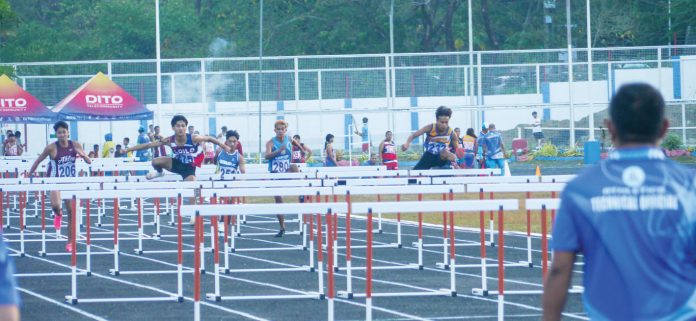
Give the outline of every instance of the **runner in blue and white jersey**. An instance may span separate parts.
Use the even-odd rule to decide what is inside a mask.
[[[631,84],[621,87],[610,103],[609,112],[611,119],[606,122],[616,149],[596,166],[585,170],[569,183],[563,193],[553,232],[553,262],[545,284],[543,302],[545,320],[559,320],[573,273],[573,264],[579,252],[584,256],[583,277],[585,311],[591,320],[696,320],[696,176],[693,170],[667,159],[658,145],[670,125],[664,116],[665,104],[659,92],[648,84]]]
[[[237,131],[233,130],[226,131],[226,139],[225,144],[230,148],[230,152],[222,150],[221,149],[216,157],[217,161],[217,173],[221,174],[221,179],[225,179],[225,175],[245,173],[245,161],[243,157],[239,152],[236,147],[239,140],[239,135]]]
[[[288,124],[283,120],[277,120],[274,124],[274,129],[276,136],[267,141],[266,146],[265,158],[268,160],[268,166],[269,172],[274,173],[297,172],[299,171],[296,164],[291,164],[292,145],[296,143],[286,135]],[[282,237],[285,232],[284,215],[277,215],[280,227],[279,231],[276,235],[276,237]],[[283,200],[281,196],[275,196],[275,203],[283,203]]]

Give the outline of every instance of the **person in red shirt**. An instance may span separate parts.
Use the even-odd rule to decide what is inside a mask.
[[[379,147],[380,155],[382,162],[386,166],[388,170],[398,170],[398,166],[397,153],[396,146],[393,141],[393,134],[390,130],[385,133],[385,139],[381,142]]]

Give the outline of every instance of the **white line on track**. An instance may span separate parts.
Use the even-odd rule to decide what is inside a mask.
[[[101,321],[106,321],[108,320],[85,311],[77,308],[71,305],[68,305],[62,302],[60,302],[42,295],[29,290],[25,289],[21,287],[17,287],[18,290],[27,294],[38,298],[43,300],[54,304],[80,314],[91,319]]]

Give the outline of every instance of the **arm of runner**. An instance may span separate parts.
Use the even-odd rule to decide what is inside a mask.
[[[26,175],[27,177],[31,177],[40,163],[47,157],[51,154],[51,151],[55,148],[55,144],[49,144],[49,145],[45,147],[45,148],[32,165],[29,171]]]
[[[432,129],[433,124],[430,124],[423,127],[410,135],[409,136],[406,141],[401,147],[402,151],[406,151],[410,147],[410,143],[417,137],[421,136]]]
[[[244,157],[240,155],[239,158],[239,169],[240,173],[244,174],[246,173],[245,166],[246,161],[245,161]]]
[[[127,152],[127,153],[140,150],[145,149],[158,147],[166,144],[169,142],[169,138],[163,138],[162,140],[158,141],[152,141],[148,143],[141,144],[131,147],[127,148],[125,152]]]
[[[306,145],[302,145],[302,147],[304,150],[306,154],[305,159],[309,159],[312,155],[312,150],[308,147]]]
[[[379,161],[382,162],[382,153],[384,146],[384,141],[382,141],[379,146],[378,149],[377,153]]]
[[[543,309],[543,320],[547,321],[552,320],[561,320],[561,315],[567,298],[568,288],[570,284],[572,271],[576,256],[574,252],[555,251],[553,257],[553,262],[545,283],[544,288],[542,301]]]
[[[273,146],[273,142],[271,138],[266,144],[266,151],[264,155],[264,156],[266,160],[270,160],[272,159],[281,153],[286,149],[284,148],[280,148],[276,151],[272,151]]]
[[[224,144],[225,143],[211,136],[203,135],[192,135],[191,138],[193,143],[209,142],[215,144],[219,146],[226,151],[229,152],[231,151],[230,147]]]
[[[83,145],[78,142],[75,141],[74,144],[75,150],[78,155],[82,157],[84,161],[88,164],[91,164],[92,162],[90,158],[88,156],[84,151],[82,146]]]

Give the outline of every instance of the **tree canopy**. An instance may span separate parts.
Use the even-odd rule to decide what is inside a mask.
[[[155,2],[151,0],[0,0],[0,62],[124,59],[150,59],[155,57]],[[265,56],[389,53],[389,24],[390,0],[265,0],[263,11],[263,47]],[[224,1],[220,0],[160,0],[161,58],[258,56],[259,22],[259,0]],[[668,15],[668,0],[592,0],[592,27],[593,47],[667,45],[675,36],[679,45],[696,38],[692,17],[696,15],[696,0],[671,0],[671,15]],[[566,43],[565,0],[472,0],[474,50],[485,50],[564,48]],[[466,0],[394,0],[394,51],[402,52],[468,51],[468,16]],[[580,47],[586,46],[585,1],[572,0],[573,44]],[[552,24],[545,24],[545,16],[550,17]],[[671,17],[672,30],[667,29]]]

